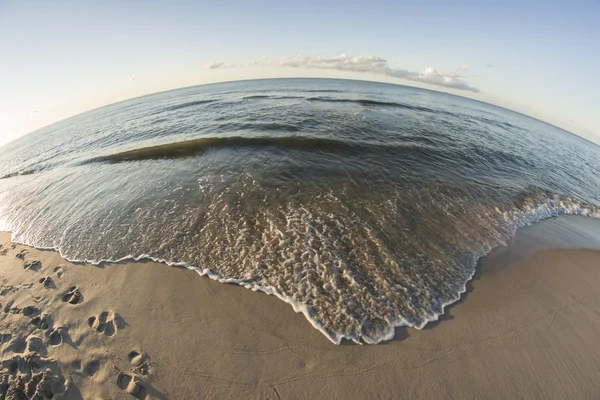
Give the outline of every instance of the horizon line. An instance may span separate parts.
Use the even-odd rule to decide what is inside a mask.
[[[18,137],[4,144],[0,145],[1,149],[19,140],[34,134],[53,125],[61,123],[84,114],[93,112],[104,108],[134,100],[175,91],[207,86],[239,82],[265,81],[268,80],[288,80],[292,79],[299,80],[333,80],[372,83],[394,86],[398,86],[452,96],[476,102],[515,113],[545,124],[562,131],[579,139],[581,139],[594,145],[600,147],[600,143],[597,143],[587,138],[558,126],[549,122],[513,109],[508,107],[486,102],[482,100],[472,98],[444,91],[405,84],[364,79],[348,78],[312,77],[274,77],[272,78],[258,78],[236,79],[215,82],[203,83],[173,88],[145,94],[138,96],[127,98],[95,107],[48,124]]]

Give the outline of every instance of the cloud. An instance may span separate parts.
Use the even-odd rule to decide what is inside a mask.
[[[459,71],[464,71],[468,68],[464,66],[459,68],[456,72],[449,74],[444,74],[437,70],[431,67],[426,68],[424,72],[415,76],[406,79],[418,81],[434,85],[448,87],[460,90],[465,90],[475,92],[480,92],[477,88],[469,85],[463,81]]]
[[[274,60],[263,57],[259,60],[247,62],[241,66],[259,65],[280,67],[318,69],[323,69],[364,73],[372,73],[395,78],[399,78],[444,87],[475,92],[480,92],[477,88],[471,86],[464,81],[464,76],[460,73],[467,70],[468,66],[462,66],[452,73],[443,73],[431,67],[426,68],[423,72],[415,72],[402,69],[391,68],[385,59],[375,56],[349,56],[346,52],[338,56],[329,58],[296,55],[292,56],[286,56]],[[222,62],[216,62],[206,66],[207,69],[228,68],[238,67],[236,65],[227,66]]]
[[[217,69],[226,68],[225,63],[223,62],[214,62],[205,66],[205,69]]]

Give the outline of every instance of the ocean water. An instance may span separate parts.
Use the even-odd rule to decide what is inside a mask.
[[[314,79],[282,79],[224,83],[193,87],[146,96],[97,109],[46,127],[0,148],[0,224],[12,232],[14,241],[38,247],[57,249],[66,259],[96,262],[142,257],[186,266],[212,278],[272,294],[291,304],[335,344],[344,338],[373,344],[393,337],[395,327],[405,325],[420,328],[443,313],[444,306],[457,300],[474,272],[478,258],[510,239],[519,228],[559,214],[580,214],[600,219],[600,147],[546,123],[491,105],[441,93],[394,85],[354,81]]]

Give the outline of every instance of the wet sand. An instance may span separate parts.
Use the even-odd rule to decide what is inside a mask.
[[[496,249],[482,260],[462,299],[446,309],[445,315],[422,330],[398,328],[395,340],[377,345],[333,344],[290,306],[274,297],[235,286],[218,283],[186,269],[150,262],[130,262],[96,265],[67,263],[57,253],[11,244],[9,233],[0,233],[0,319],[1,395],[50,396],[54,398],[148,399],[245,398],[270,399],[362,398],[371,399],[424,398],[541,398],[569,399],[596,398],[600,392],[600,345],[596,344],[600,325],[600,221],[579,217],[559,217],[522,230],[507,246]]]

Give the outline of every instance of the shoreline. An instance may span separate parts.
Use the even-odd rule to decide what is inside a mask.
[[[315,398],[352,396],[358,398],[395,398],[401,393],[414,397],[511,397],[582,398],[600,392],[600,384],[593,380],[600,371],[593,359],[600,356],[600,349],[593,348],[595,328],[600,321],[600,298],[594,294],[600,287],[600,257],[600,221],[585,217],[559,216],[520,230],[507,246],[499,247],[480,259],[460,299],[447,306],[438,320],[429,322],[422,330],[396,327],[394,339],[375,346],[357,346],[346,340],[335,346],[277,297],[261,295],[233,284],[227,285],[208,279],[197,279],[195,271],[144,260],[94,265],[67,263],[57,252],[10,244],[8,232],[0,234],[4,255],[0,257],[2,285],[0,326],[2,365],[10,373],[10,359],[40,356],[39,364],[61,376],[68,390],[62,396],[58,387],[54,398],[181,398],[237,396],[247,398]],[[73,304],[62,300],[76,285],[82,300]],[[47,329],[39,329],[30,321],[47,314]],[[49,276],[56,288],[43,287],[38,281]],[[24,270],[24,263],[38,258],[41,265]],[[18,365],[18,372],[4,374],[9,379],[28,373]],[[25,248],[28,253],[23,261],[14,256]],[[24,310],[31,305],[40,311],[25,315]],[[477,356],[492,351],[494,358]]]
[[[220,283],[237,285],[254,292],[258,292],[273,296],[290,305],[295,312],[303,314],[306,320],[332,343],[338,345],[345,341],[349,341],[359,344],[377,344],[394,339],[396,329],[406,327],[421,330],[428,325],[437,321],[445,314],[445,309],[462,300],[464,294],[468,291],[468,286],[478,272],[481,261],[501,248],[506,247],[506,243],[494,247],[490,246],[490,250],[477,257],[472,266],[472,273],[458,292],[455,298],[442,304],[442,309],[440,313],[432,316],[426,315],[422,325],[409,324],[405,319],[397,323],[392,323],[388,333],[374,340],[367,336],[352,337],[330,334],[322,324],[311,316],[311,311],[306,305],[298,303],[295,299],[280,293],[273,287],[266,287],[232,278],[225,278],[219,274],[207,268],[196,267],[186,262],[173,262],[151,256],[147,254],[142,254],[137,256],[129,255],[116,260],[105,259],[97,260],[87,260],[71,259],[67,257],[56,247],[36,247],[15,241],[14,243],[41,251],[53,251],[58,253],[64,260],[74,264],[88,264],[96,266],[134,262],[153,262],[172,267],[181,267],[195,272],[202,277],[207,277]],[[512,241],[524,229],[529,229],[541,222],[562,217],[579,217],[593,219],[600,221],[600,215],[595,211],[577,205],[564,206],[561,201],[562,213],[553,207],[540,209],[530,215],[518,225],[513,235],[506,242]],[[12,242],[13,232],[0,230],[0,234],[5,233],[9,234]]]

